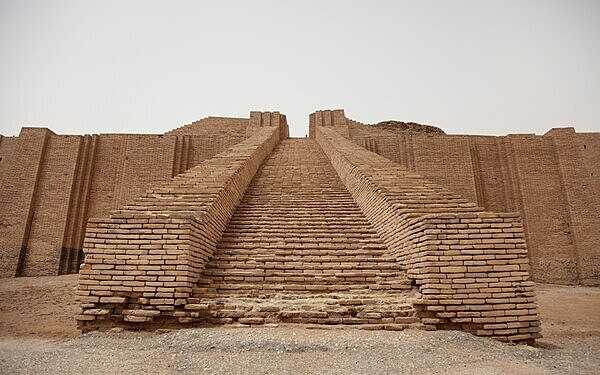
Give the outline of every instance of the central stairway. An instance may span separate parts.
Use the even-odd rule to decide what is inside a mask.
[[[192,321],[210,324],[236,323],[240,324],[295,323],[334,324],[338,325],[359,324],[364,328],[381,329],[403,329],[409,325],[419,326],[412,304],[415,297],[399,263],[386,256],[387,248],[355,203],[317,143],[310,139],[285,139],[272,153],[259,170],[230,221],[215,254],[206,267],[186,307],[191,313]]]

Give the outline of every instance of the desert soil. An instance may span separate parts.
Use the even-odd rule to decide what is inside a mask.
[[[0,373],[43,373],[52,374],[111,373],[291,373],[307,373],[342,374],[355,373],[524,374],[600,374],[600,288],[537,285],[544,337],[534,346],[511,345],[454,331],[427,332],[410,330],[399,332],[352,330],[325,330],[294,326],[254,328],[203,328],[149,333],[145,332],[94,333],[79,335],[73,317],[77,309],[73,301],[77,276],[0,279]]]

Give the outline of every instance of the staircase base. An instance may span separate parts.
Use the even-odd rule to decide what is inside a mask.
[[[124,310],[118,315],[110,315],[100,321],[96,320],[88,330],[108,330],[114,327],[122,327],[126,329],[136,329],[153,330],[165,328],[177,328],[219,326],[235,327],[292,325],[300,325],[308,328],[385,330],[426,329],[412,304],[418,300],[419,294],[415,291],[410,290],[398,293],[350,292],[346,293],[300,294],[274,294],[250,296],[238,295],[225,295],[203,296],[199,298],[189,298],[188,303],[180,309],[172,311],[165,311],[159,316],[148,316],[149,310]],[[80,328],[85,331],[85,322],[80,322]]]

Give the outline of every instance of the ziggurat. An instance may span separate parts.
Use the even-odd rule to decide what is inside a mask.
[[[61,136],[43,128],[23,128],[18,137],[0,137],[0,268],[4,277],[53,275],[79,272],[79,326],[83,331],[120,326],[139,328],[225,324],[259,325],[273,323],[295,323],[373,329],[459,329],[505,341],[530,342],[541,335],[534,293],[534,282],[599,285],[598,245],[600,240],[600,133],[577,133],[571,128],[556,128],[543,135],[475,136],[447,135],[435,127],[391,122],[372,127],[346,118],[343,110],[325,110],[310,114],[309,138],[289,139],[286,117],[278,112],[251,112],[249,118],[206,118],[161,135],[107,135]]]

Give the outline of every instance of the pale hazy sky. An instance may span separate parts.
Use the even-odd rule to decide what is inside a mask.
[[[579,131],[600,131],[600,0],[582,1],[303,1],[52,1],[0,0],[0,134],[16,135],[21,126],[44,126],[60,134],[121,132],[136,133],[160,133],[209,115],[248,117],[249,110],[277,110],[287,114],[293,136],[305,136],[309,113],[317,109],[345,108],[347,116],[366,123],[394,119],[437,125],[449,133],[489,134],[528,133],[542,134],[552,127],[573,126]]]

